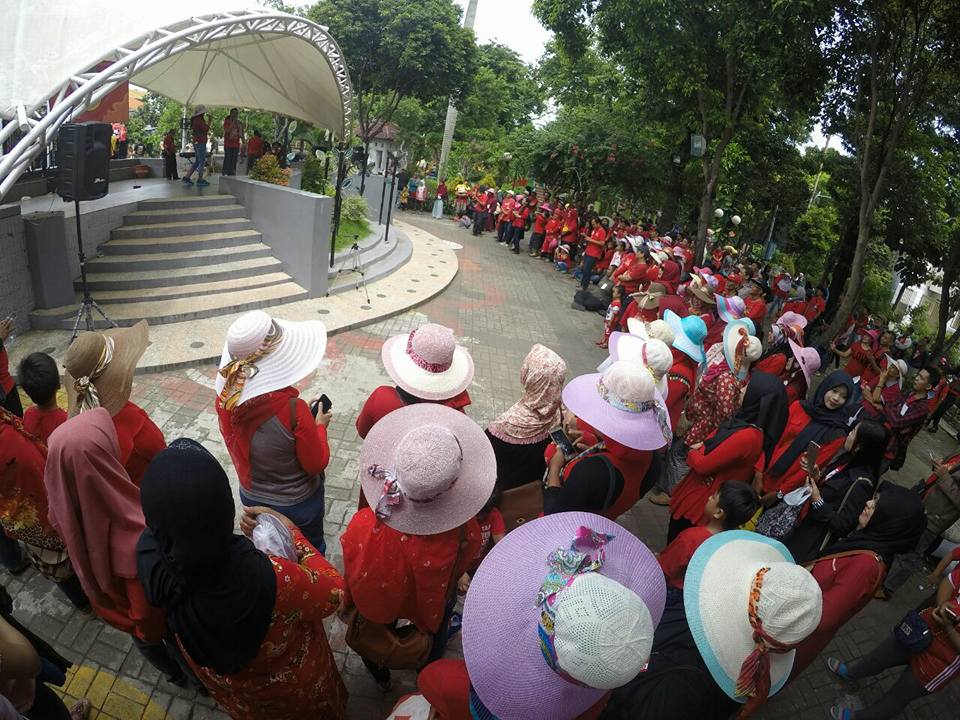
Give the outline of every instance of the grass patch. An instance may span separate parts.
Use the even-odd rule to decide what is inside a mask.
[[[362,241],[369,232],[369,222],[365,219],[359,222],[352,221],[342,216],[335,242],[335,250],[340,251],[349,248],[354,241],[354,236],[359,236],[358,240]]]

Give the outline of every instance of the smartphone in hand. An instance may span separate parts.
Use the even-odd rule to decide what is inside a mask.
[[[563,454],[565,459],[569,459],[576,455],[576,451],[573,443],[569,437],[564,431],[562,427],[558,426],[550,431],[549,436],[554,443]]]
[[[821,447],[817,442],[811,441],[808,445],[806,452],[806,457],[808,469],[808,472],[812,472],[817,463]]]

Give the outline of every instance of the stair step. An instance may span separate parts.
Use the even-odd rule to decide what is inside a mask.
[[[114,290],[195,284],[199,281],[223,281],[238,277],[247,277],[279,272],[283,271],[282,262],[268,255],[264,256],[220,263],[210,267],[186,267],[163,270],[123,271],[88,272],[87,277],[91,291]]]
[[[219,206],[236,204],[236,197],[229,194],[213,194],[209,195],[193,195],[170,198],[156,198],[139,201],[137,210],[153,210],[183,208],[187,209],[208,206]]]
[[[308,297],[307,291],[296,283],[289,281],[280,284],[231,292],[159,301],[155,300],[114,304],[104,301],[100,303],[105,313],[113,320],[124,327],[145,319],[153,325],[166,323],[181,322],[261,308],[302,300]],[[51,310],[31,313],[38,326],[70,327],[76,307],[54,309],[60,312],[56,318],[50,317]],[[64,315],[63,309],[70,312]]]
[[[239,217],[237,218],[223,218],[203,220],[165,222],[130,226],[122,226],[111,231],[111,239],[125,239],[149,237],[168,237],[190,235],[207,232],[222,232],[249,229],[253,227],[249,219]]]
[[[155,252],[142,254],[110,255],[99,257],[87,263],[87,273],[98,273],[116,271],[132,271],[195,267],[202,272],[198,266],[205,266],[249,258],[268,256],[272,253],[270,248],[262,243],[249,243],[241,245],[175,252]]]
[[[229,205],[194,207],[183,207],[167,209],[158,209],[138,210],[127,214],[124,218],[123,228],[135,225],[148,225],[172,221],[186,221],[205,220],[217,218],[244,218],[244,209],[242,205],[232,204]]]
[[[134,255],[161,252],[200,250],[244,245],[253,242],[260,242],[262,235],[258,230],[248,229],[246,230],[155,238],[134,238],[118,240],[110,240],[98,248],[99,252],[109,256],[120,255]]]

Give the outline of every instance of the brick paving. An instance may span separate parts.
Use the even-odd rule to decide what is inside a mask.
[[[402,220],[459,245],[460,272],[446,291],[418,308],[360,329],[331,336],[323,365],[302,389],[310,395],[326,392],[333,401],[334,419],[329,429],[333,452],[326,483],[326,532],[331,563],[343,566],[338,538],[355,509],[358,495],[357,462],[360,446],[352,423],[364,399],[375,386],[389,381],[378,358],[382,340],[431,320],[450,326],[473,355],[477,369],[468,414],[483,425],[516,400],[520,390],[518,374],[521,361],[531,345],[538,341],[558,351],[567,360],[571,376],[594,370],[605,354],[594,346],[602,331],[599,317],[570,309],[575,284],[544,262],[511,254],[487,235],[478,240],[446,221],[435,221],[424,215],[402,214]],[[16,614],[76,663],[65,690],[68,697],[89,697],[96,708],[92,718],[127,720],[206,720],[226,718],[211,700],[167,684],[130,644],[129,638],[93,617],[74,611],[45,580],[31,570],[16,579],[1,571],[0,578],[15,599]],[[212,404],[212,366],[137,376],[133,396],[162,428],[168,440],[185,435],[201,441],[228,469],[236,489],[236,478],[218,431]],[[342,624],[331,619],[327,630],[350,694],[348,717],[367,720],[384,717],[397,698],[415,687],[413,672],[395,672],[394,690],[384,696],[367,675],[356,655],[345,650]],[[889,603],[874,602],[843,628],[828,650],[851,659],[870,649],[906,610],[930,593],[918,589],[919,574]],[[782,719],[827,717],[828,705],[849,691],[833,682],[817,662],[775,698],[757,717]],[[620,521],[657,551],[664,545],[667,511],[643,500]],[[905,484],[925,473],[928,449],[943,455],[957,445],[943,430],[937,436],[922,432],[903,471],[892,478]],[[904,717],[915,719],[956,718],[960,686],[955,686],[913,705]],[[893,680],[893,671],[863,685],[862,696],[867,701]],[[457,638],[448,653],[459,654]]]

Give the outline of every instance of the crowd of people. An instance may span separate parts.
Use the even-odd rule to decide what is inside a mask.
[[[809,329],[823,311],[823,292],[786,273],[768,274],[718,243],[703,267],[693,265],[691,242],[542,198],[520,195],[475,195],[472,222],[518,253],[529,215],[534,217],[528,250],[578,273],[577,306],[605,312],[602,345],[610,354],[595,372],[568,379],[564,358],[544,345],[533,345],[519,369],[522,396],[484,428],[468,415],[475,364],[449,328],[430,323],[384,341],[380,357],[391,383],[373,389],[355,420],[360,450],[358,508],[341,537],[343,568],[326,561],[324,476],[337,449],[326,433],[333,414],[330,398],[301,398],[297,386],[318,368],[328,340],[322,322],[291,322],[252,310],[229,326],[211,399],[240,487],[237,509],[225,468],[192,438],[168,438],[131,398],[135,367],[150,341],[148,325],[79,334],[62,361],[67,408],[57,406],[61,371],[52,357],[36,352],[21,360],[14,380],[0,344],[0,510],[2,563],[13,573],[33,565],[68,601],[130,636],[135,646],[170,682],[202,688],[235,720],[344,718],[347,695],[323,622],[335,613],[372,679],[388,691],[393,670],[416,670],[420,693],[401,699],[395,717],[428,707],[436,718],[747,718],[817,659],[843,625],[874,599],[896,593],[960,516],[960,456],[933,458],[931,475],[910,489],[889,480],[919,430],[939,423],[944,375],[933,359],[855,316],[849,329],[826,349],[808,346]],[[864,658],[821,658],[840,681],[862,681],[894,666],[903,671],[875,702],[856,710],[840,701],[830,712],[838,720],[894,718],[915,699],[943,689],[960,671],[960,569],[946,576],[950,555],[930,573],[938,589],[922,612],[912,612]],[[67,708],[47,686],[61,684],[67,663],[7,613],[0,622],[0,717],[83,718],[90,704]],[[662,552],[655,553],[616,521],[647,495],[670,514]],[[463,660],[443,657],[451,636],[462,631]],[[832,356],[843,366],[819,378]],[[33,402],[24,413],[16,383]]]

